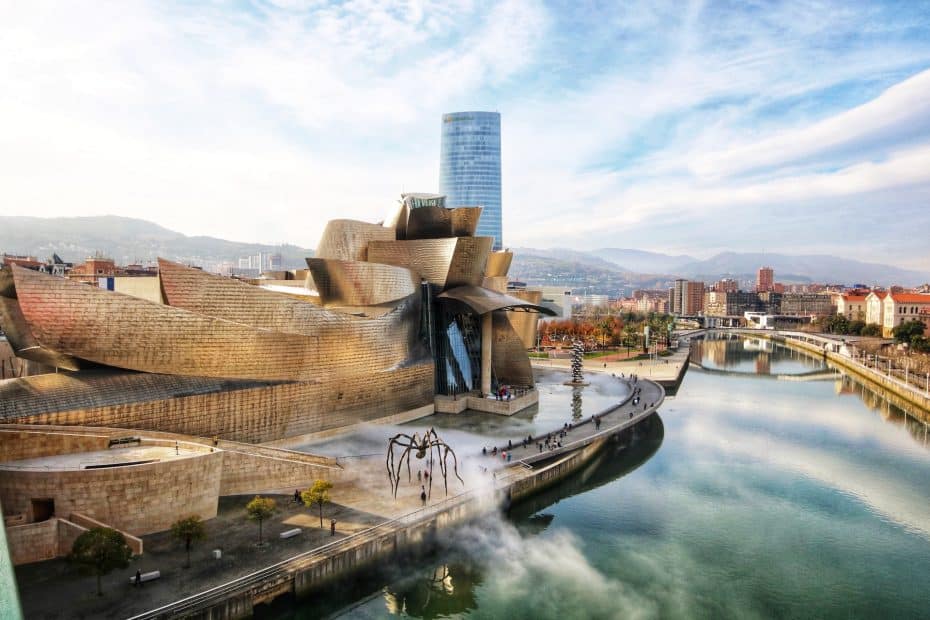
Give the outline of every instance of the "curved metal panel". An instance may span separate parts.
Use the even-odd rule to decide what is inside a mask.
[[[522,342],[509,321],[505,312],[494,312],[493,320],[492,370],[498,382],[518,386],[534,386],[534,381],[530,361]]]
[[[394,240],[403,240],[407,238],[407,224],[409,216],[409,207],[405,202],[401,201],[398,205],[383,222],[383,226],[393,228],[395,232]]]
[[[485,272],[485,277],[503,277],[507,276],[513,259],[513,253],[509,251],[496,251],[489,254],[487,265]]]
[[[444,286],[452,258],[455,252],[457,239],[452,238],[446,239],[414,240],[380,241],[372,241],[369,245],[368,253],[369,261],[375,263],[380,263],[408,268],[431,283]]]
[[[479,286],[482,282],[489,254],[494,241],[493,237],[458,237],[445,285],[448,288],[466,285]]]
[[[473,286],[459,286],[438,294],[437,298],[451,300],[462,303],[475,313],[479,315],[498,310],[517,309],[535,313],[541,313],[554,316],[553,311],[538,304],[542,294],[536,291],[536,303],[517,297],[500,293],[489,289]]]
[[[533,312],[508,312],[507,315],[511,324],[521,341],[525,349],[531,348],[536,345],[537,330],[539,317],[539,313]],[[540,303],[542,298],[542,292],[539,290],[524,290],[522,291],[514,291],[513,296],[535,306],[540,307]],[[551,316],[555,316],[555,313],[548,308],[542,308]]]
[[[195,312],[103,290],[24,269],[12,269],[23,316],[39,344],[82,359],[120,368],[167,374],[250,379],[314,381],[322,377],[364,373],[404,364],[416,344],[416,306],[413,301],[378,319],[362,320],[327,312],[309,336],[272,330],[267,327],[233,322],[230,317],[247,315],[233,307],[244,306],[257,318],[267,314],[286,324],[281,315],[296,304],[320,312],[326,312],[307,304],[230,280],[229,284],[253,293],[214,301],[219,308],[230,308],[229,316],[206,316]],[[272,306],[252,302],[271,295],[277,302]],[[228,279],[201,273],[206,278]]]
[[[485,288],[505,295],[507,291],[508,279],[506,276],[496,276],[494,277],[484,277],[481,286]]]
[[[0,324],[14,353],[18,357],[49,366],[70,370],[76,370],[90,365],[73,357],[43,346],[35,339],[22,313],[16,293],[12,270],[8,267],[3,267],[0,271]]]
[[[366,318],[322,308],[316,304],[305,302],[287,294],[269,291],[227,278],[159,259],[159,267],[167,303],[172,306],[257,328],[312,337],[320,348],[333,348],[328,354],[350,366],[345,372],[363,372],[377,368],[391,367],[422,355],[418,341],[420,292],[414,287],[414,293],[394,301],[398,304],[387,312],[380,312],[378,318]],[[382,351],[370,351],[368,347],[376,347]],[[351,366],[353,359],[357,368]]]
[[[457,238],[430,239],[395,241],[372,241],[369,245],[369,261],[404,267],[412,270],[431,283],[443,288],[447,288],[469,284],[475,286],[480,285],[493,239],[488,237],[461,237]]]
[[[407,268],[375,263],[308,258],[307,263],[323,305],[350,306],[373,306],[397,301],[418,292],[420,284],[420,277]]]
[[[406,239],[411,240],[435,239],[452,237],[452,226],[451,209],[435,206],[429,206],[412,209],[408,218]]]
[[[351,261],[367,261],[367,249],[371,241],[378,240],[386,241],[396,239],[396,231],[392,228],[360,221],[344,220],[332,220],[328,222],[315,253],[316,257],[321,258]]]
[[[481,207],[464,207],[451,209],[435,206],[415,208],[410,211],[407,224],[406,239],[410,240],[473,236],[481,214]]]
[[[452,235],[457,237],[470,236],[475,236],[481,215],[483,211],[483,207],[456,207],[451,210]]]

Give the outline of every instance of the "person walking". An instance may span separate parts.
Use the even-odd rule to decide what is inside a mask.
[[[425,505],[427,497],[427,496],[424,485],[421,485],[421,492],[420,496],[421,502],[424,506]]]
[[[134,587],[142,587],[141,570],[137,569],[134,580]]]
[[[335,536],[336,530],[336,521],[335,519],[331,519],[331,524],[330,522],[331,530],[331,536]]]
[[[295,504],[299,504],[301,499],[300,495],[299,490],[295,490],[293,498],[293,500]]]

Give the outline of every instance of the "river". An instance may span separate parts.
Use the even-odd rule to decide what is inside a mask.
[[[606,448],[591,465],[554,489],[512,509],[510,516],[494,517],[456,531],[430,556],[404,560],[309,600],[264,611],[267,618],[378,618],[402,615],[418,618],[917,618],[930,618],[930,443],[927,427],[847,378],[830,376],[830,369],[818,360],[763,340],[712,336],[694,345],[691,358],[702,366],[690,369],[677,393],[646,426]],[[568,421],[572,409],[559,389],[551,400],[541,399],[540,408],[548,422],[556,408]],[[468,432],[481,431],[470,419]],[[443,417],[445,429],[457,423]],[[596,412],[585,403],[585,416]]]

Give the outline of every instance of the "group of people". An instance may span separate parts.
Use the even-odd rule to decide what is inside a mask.
[[[496,400],[501,401],[508,401],[512,400],[513,395],[510,386],[504,385],[498,387],[496,394]]]

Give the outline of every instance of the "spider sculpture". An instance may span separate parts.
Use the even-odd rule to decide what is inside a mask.
[[[438,435],[434,429],[432,427],[421,436],[418,432],[411,435],[400,433],[390,439],[386,457],[386,465],[395,499],[398,490],[402,468],[406,462],[408,481],[412,480],[410,461],[412,452],[417,459],[427,458],[427,463],[429,476],[428,483],[430,498],[433,479],[433,464],[438,464],[442,475],[446,494],[448,494],[448,457],[452,457],[452,471],[464,486],[464,481],[459,475],[457,469],[457,458],[454,452]],[[395,455],[400,448],[399,457]]]

